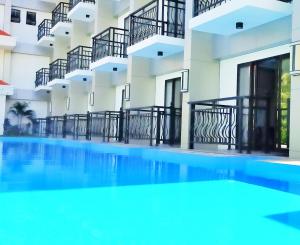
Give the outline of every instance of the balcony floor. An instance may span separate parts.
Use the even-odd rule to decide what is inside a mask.
[[[236,33],[254,28],[259,26],[279,19],[288,16],[292,14],[292,4],[283,2],[276,0],[231,0],[215,8],[203,13],[196,17],[192,18],[189,24],[190,29],[198,31],[216,34],[225,35],[232,35]],[[245,28],[241,29],[236,29],[236,22],[243,22]]]
[[[47,86],[49,87],[53,87],[51,88],[59,86],[64,86],[65,84],[65,86],[69,85],[70,81],[69,83],[69,80],[63,79],[55,79],[53,80],[49,82],[48,82]]]

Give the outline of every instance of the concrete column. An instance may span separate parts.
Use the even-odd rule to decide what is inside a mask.
[[[85,46],[91,46],[92,41],[91,40],[89,31],[90,23],[87,23],[79,21],[73,21],[72,23],[71,46],[70,48],[71,50],[75,48],[80,45]]]
[[[111,74],[109,73],[96,73],[93,82],[91,91],[94,92],[94,106],[91,106],[91,111],[97,112],[96,111],[114,110],[115,108],[115,98],[116,92],[115,88],[112,84],[111,79]]]
[[[56,37],[55,39],[53,51],[52,57],[52,61],[55,61],[57,59],[66,59],[67,57],[67,53],[69,50],[69,44],[68,39],[61,37]]]
[[[56,88],[51,91],[51,98],[52,110],[51,115],[54,116],[60,116],[65,114],[66,112],[66,105],[67,93],[66,89],[60,89]]]
[[[290,126],[290,158],[300,159],[300,126],[299,128],[300,122],[300,107],[299,109],[300,102],[300,76],[291,76],[291,91]],[[300,41],[300,18],[299,11],[295,11],[300,9],[300,0],[293,0],[293,6],[294,12],[293,10],[292,27],[292,42]],[[300,57],[296,57],[296,59],[300,60]]]
[[[68,95],[70,101],[69,108],[67,111],[67,114],[83,114],[87,112],[88,108],[88,92],[85,84],[80,82],[71,82],[69,86]]]
[[[136,107],[153,106],[155,103],[155,95],[156,81],[155,76],[151,76],[151,60],[139,57],[130,57],[128,64],[128,70],[127,79],[130,84],[130,91],[131,95],[130,102],[130,107]]]
[[[97,12],[95,24],[95,34],[97,34],[101,32],[107,28],[113,26],[117,26],[118,22],[118,19],[115,17],[114,12],[114,1],[110,0],[100,0],[96,1]]]

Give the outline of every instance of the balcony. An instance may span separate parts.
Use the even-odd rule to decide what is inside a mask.
[[[65,78],[72,81],[85,81],[83,82],[91,81],[93,73],[90,70],[90,66],[92,54],[92,47],[79,46],[74,49],[69,52],[68,51],[67,60],[67,68]]]
[[[40,91],[44,90],[48,91],[52,89],[47,86],[47,85],[49,81],[49,69],[47,68],[43,68],[39,70],[36,73],[35,87],[35,91]]]
[[[159,56],[169,56],[178,53],[183,52],[184,47],[185,25],[185,1],[175,0],[162,0],[164,1],[155,0],[136,11],[130,15],[130,46],[128,49],[128,54],[148,58],[156,58]]]
[[[58,4],[52,12],[52,27],[50,33],[56,36],[62,36],[66,37],[70,36],[71,28],[72,30],[71,21],[67,16],[69,9],[69,4],[67,3],[62,2]]]
[[[57,59],[49,65],[49,79],[48,86],[50,87],[61,86],[59,85],[64,86],[69,85],[69,81],[65,79],[65,77],[67,66],[67,60],[65,59]]]
[[[127,69],[127,51],[129,36],[128,30],[118,28],[110,27],[93,38],[92,58],[91,69],[100,72],[123,71]]]
[[[194,16],[189,23],[189,27],[194,30],[209,33],[217,34],[227,36],[257,27],[290,15],[292,14],[292,9],[291,0],[214,0],[194,0]]]
[[[70,0],[69,5],[69,9],[68,18],[72,20],[77,20],[85,22],[91,22],[95,20],[96,15],[96,11],[95,0]]]
[[[45,19],[39,24],[38,29],[38,34],[37,36],[38,40],[38,44],[39,46],[48,47],[52,47],[54,42],[54,35],[50,33],[50,31],[52,27],[52,20],[48,19]]]

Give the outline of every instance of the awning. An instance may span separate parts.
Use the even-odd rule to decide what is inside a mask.
[[[10,36],[10,34],[0,29],[0,35],[5,36]]]
[[[0,80],[0,86],[3,85],[10,85],[8,83],[3,80]]]

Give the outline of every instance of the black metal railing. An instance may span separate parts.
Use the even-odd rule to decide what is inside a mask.
[[[210,100],[189,102],[191,107],[190,138],[190,148],[193,149],[196,144],[205,144],[226,145],[230,149],[234,148],[240,151],[246,150],[250,153],[253,147],[253,143],[256,139],[256,135],[260,134],[260,140],[265,151],[268,151],[268,140],[269,126],[270,100],[267,98],[263,98],[248,96],[236,96],[238,97],[223,98]],[[260,114],[260,118],[263,118],[259,125],[254,126],[254,114]]]
[[[124,115],[123,111],[104,111],[102,112],[94,112],[89,114],[89,124],[88,137],[90,140],[94,138],[100,138],[105,142],[109,142],[113,140],[121,142],[123,139]]]
[[[45,118],[38,118],[33,120],[33,135],[40,137],[44,137],[48,134],[46,133],[47,131],[47,119]]]
[[[79,46],[74,49],[68,52],[67,57],[67,70],[66,72],[68,73],[78,69],[81,70],[88,70],[90,69],[90,65],[92,54],[92,48],[90,47],[83,46]]]
[[[69,3],[69,10],[72,10],[75,6],[81,2],[95,4],[95,0],[70,0]]]
[[[69,9],[69,4],[64,2],[60,2],[55,8],[52,12],[52,27],[54,27],[57,23],[62,22],[71,22],[71,21],[67,16]]]
[[[52,21],[49,19],[45,19],[39,24],[38,29],[38,33],[37,37],[39,41],[42,37],[47,36],[53,36],[50,32],[50,31],[52,27]]]
[[[64,79],[66,72],[67,64],[67,60],[65,59],[57,59],[49,65],[49,81],[51,81],[55,79]]]
[[[35,87],[42,86],[46,86],[49,81],[49,69],[47,68],[43,68],[39,70],[36,73]]]
[[[62,137],[63,135],[64,117],[65,116],[52,116],[46,118],[46,137]]]
[[[194,17],[199,15],[203,13],[212,9],[216,8],[216,7],[226,3],[227,2],[232,1],[230,0],[194,0],[194,8],[193,13]],[[277,0],[280,1],[290,3],[293,1],[291,0]]]
[[[152,36],[157,35],[163,35],[180,38],[184,38],[185,32],[185,1],[181,0],[154,0],[149,3],[136,11],[130,15],[130,45],[133,45]]]
[[[87,138],[88,136],[87,137],[88,130],[87,132],[88,124],[88,114],[73,114],[71,115],[64,115],[64,118],[62,132],[62,137],[65,138],[69,136],[70,136],[74,139],[78,139],[79,137],[83,137]]]
[[[172,107],[150,106],[152,107],[147,107],[128,109],[125,112],[125,128],[124,137],[125,143],[129,143],[130,140],[144,140],[149,141],[149,145],[153,146],[153,142],[155,145],[164,144],[168,144],[172,145],[180,143],[181,131],[181,109]]]
[[[94,37],[93,38],[93,42],[92,61],[94,62],[102,58],[109,56],[124,58],[128,57],[127,56],[127,48],[129,40],[129,32],[128,30],[112,27],[110,27]]]

